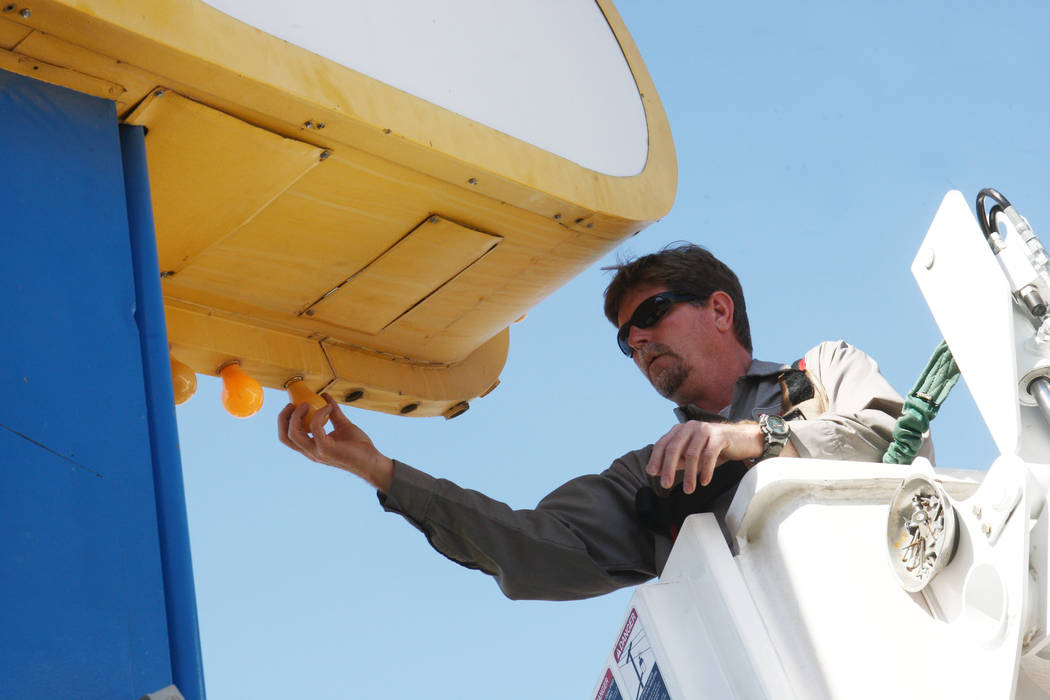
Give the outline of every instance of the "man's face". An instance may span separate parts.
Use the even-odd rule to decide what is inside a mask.
[[[705,304],[699,306],[688,302],[678,302],[656,323],[648,328],[631,327],[627,337],[628,344],[634,349],[633,360],[655,389],[662,395],[680,404],[693,403],[708,410],[720,410],[723,406],[712,407],[712,400],[708,393],[725,355],[725,310],[719,311],[710,298]],[[658,293],[670,291],[664,286],[643,285],[632,289],[625,295],[618,314],[618,327],[623,326],[642,302]]]

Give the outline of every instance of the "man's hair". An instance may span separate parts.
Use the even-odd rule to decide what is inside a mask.
[[[624,296],[633,288],[644,285],[665,286],[669,291],[679,294],[689,294],[697,297],[699,303],[706,303],[714,291],[724,291],[734,302],[734,330],[736,337],[749,353],[753,351],[748,318],[742,289],[735,273],[703,247],[688,242],[666,247],[660,251],[602,269],[615,271],[615,275],[605,291],[604,313],[614,326],[618,324],[618,315]]]

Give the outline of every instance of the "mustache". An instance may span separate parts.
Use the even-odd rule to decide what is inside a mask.
[[[667,354],[677,358],[677,354],[672,351],[669,346],[662,343],[654,342],[652,343],[647,343],[637,350],[635,354],[638,354],[643,366],[648,367],[651,360],[660,355]]]

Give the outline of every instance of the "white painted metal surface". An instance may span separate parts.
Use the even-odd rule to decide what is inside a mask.
[[[617,40],[595,0],[384,0],[302,0],[292,3],[275,0],[204,0],[207,4],[243,22],[411,94],[510,135],[597,172],[615,176],[633,176],[643,171],[648,155],[648,131],[643,107],[634,79]]]

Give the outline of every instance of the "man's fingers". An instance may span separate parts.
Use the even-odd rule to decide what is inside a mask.
[[[718,435],[711,438],[706,445],[702,455],[700,473],[700,484],[706,487],[711,481],[716,467],[719,462],[719,458],[721,454],[728,446],[728,442],[723,435]]]
[[[662,464],[665,448],[670,436],[674,432],[674,428],[672,431],[660,438],[653,446],[649,460],[646,466],[646,472],[651,476],[657,476],[660,472]]]
[[[326,392],[322,396],[332,409],[329,417],[332,423],[334,429],[344,428],[348,426],[353,426],[352,422],[346,417],[341,408],[332,396]]]
[[[683,489],[686,494],[694,493],[697,483],[697,478],[701,468],[702,460],[708,441],[706,433],[700,432],[693,435],[683,454]]]
[[[676,471],[680,470],[680,460],[684,445],[689,436],[690,430],[679,430],[668,434],[668,438],[660,467],[661,487],[668,488],[673,487]]]
[[[302,420],[309,407],[305,402],[295,407],[289,418],[287,435],[293,447],[297,449],[310,458],[314,460],[314,443],[303,427]]]
[[[280,442],[288,447],[295,448],[288,435],[290,418],[295,408],[290,402],[278,415],[278,437]]]
[[[333,406],[329,404],[316,411],[309,424],[310,432],[316,440],[325,441],[328,437],[324,427],[325,423],[333,412]]]

